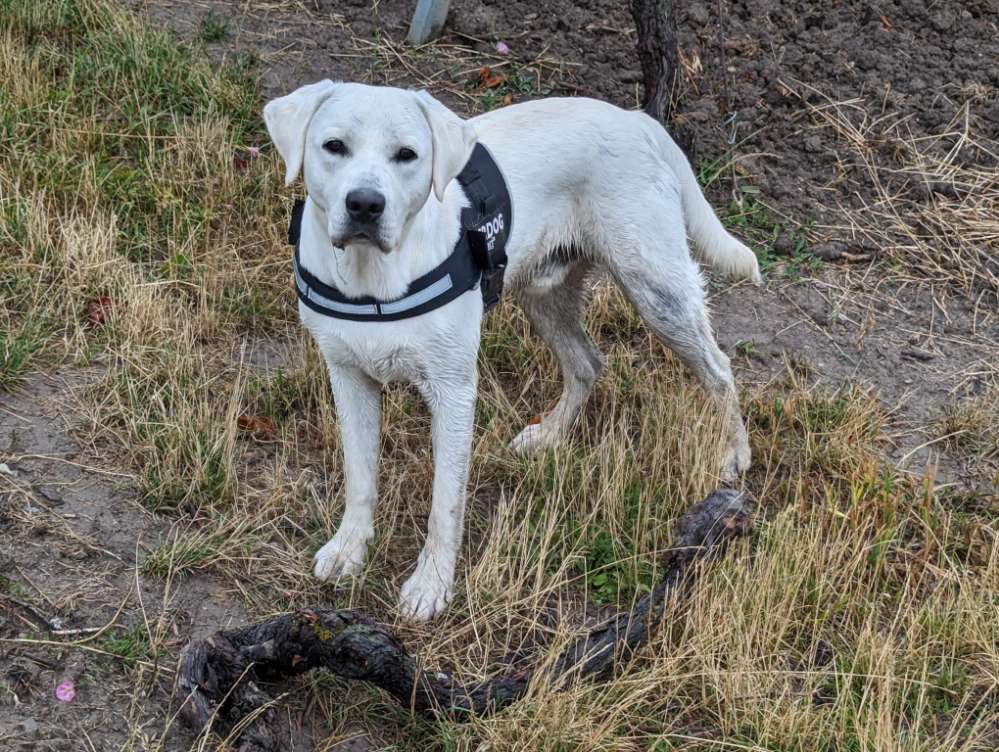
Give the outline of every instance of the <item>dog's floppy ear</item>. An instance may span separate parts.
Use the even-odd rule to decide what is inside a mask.
[[[473,127],[450,110],[425,91],[416,92],[417,100],[430,126],[433,146],[432,181],[434,193],[439,201],[443,200],[446,187],[460,172],[468,160],[477,141],[477,136]]]
[[[297,177],[303,163],[305,146],[305,137],[308,126],[318,107],[332,94],[336,85],[328,79],[313,84],[302,86],[286,96],[274,99],[267,103],[263,111],[263,117],[273,142],[286,165],[285,185],[290,185]]]

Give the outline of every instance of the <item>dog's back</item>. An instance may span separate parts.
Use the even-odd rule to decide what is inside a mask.
[[[680,201],[686,227],[701,260],[726,275],[760,281],[756,255],[726,231],[703,195],[685,155],[657,122],[643,113],[627,111],[607,103],[585,98],[553,98],[528,102],[492,111],[471,120],[481,141],[493,152],[512,185],[515,221],[511,243],[514,253],[523,248],[527,253],[524,259],[510,258],[514,277],[521,262],[560,247],[580,248],[599,255],[607,246],[627,241],[629,223],[648,221],[647,212],[656,212],[663,201]],[[608,226],[613,226],[616,232],[608,236]]]

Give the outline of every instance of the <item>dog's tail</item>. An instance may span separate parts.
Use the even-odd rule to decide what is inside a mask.
[[[749,248],[734,237],[725,229],[703,194],[686,156],[665,130],[659,127],[663,149],[663,156],[679,181],[686,229],[693,242],[699,259],[721,273],[734,278],[748,279],[759,285],[762,281],[756,256]]]

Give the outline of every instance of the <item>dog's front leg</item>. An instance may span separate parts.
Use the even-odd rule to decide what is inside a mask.
[[[345,475],[345,512],[336,533],[315,555],[315,575],[322,580],[358,574],[362,569],[367,548],[373,536],[374,511],[377,500],[377,463],[378,459],[381,401],[379,384],[358,369],[329,363],[331,386],[340,429]]]
[[[421,390],[432,411],[432,437],[434,460],[434,475],[431,512],[428,523],[426,540],[413,574],[402,587],[400,609],[403,616],[422,621],[429,620],[442,611],[452,598],[456,562],[462,539],[464,509],[473,431],[477,384],[473,364],[470,378],[422,385]]]

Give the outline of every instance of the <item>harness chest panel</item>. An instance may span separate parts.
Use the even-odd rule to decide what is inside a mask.
[[[487,311],[498,302],[502,293],[503,277],[507,262],[505,248],[512,226],[512,204],[506,183],[498,166],[485,146],[478,142],[465,166],[456,178],[466,194],[469,204],[461,213],[461,233],[453,251],[439,266],[412,282],[403,296],[392,301],[382,301],[369,296],[349,298],[336,288],[321,281],[301,265],[299,245],[305,201],[296,200],[292,214],[288,239],[295,249],[293,258],[296,292],[300,301],[312,310],[330,317],[355,321],[393,321],[417,316],[443,306],[478,285]]]

